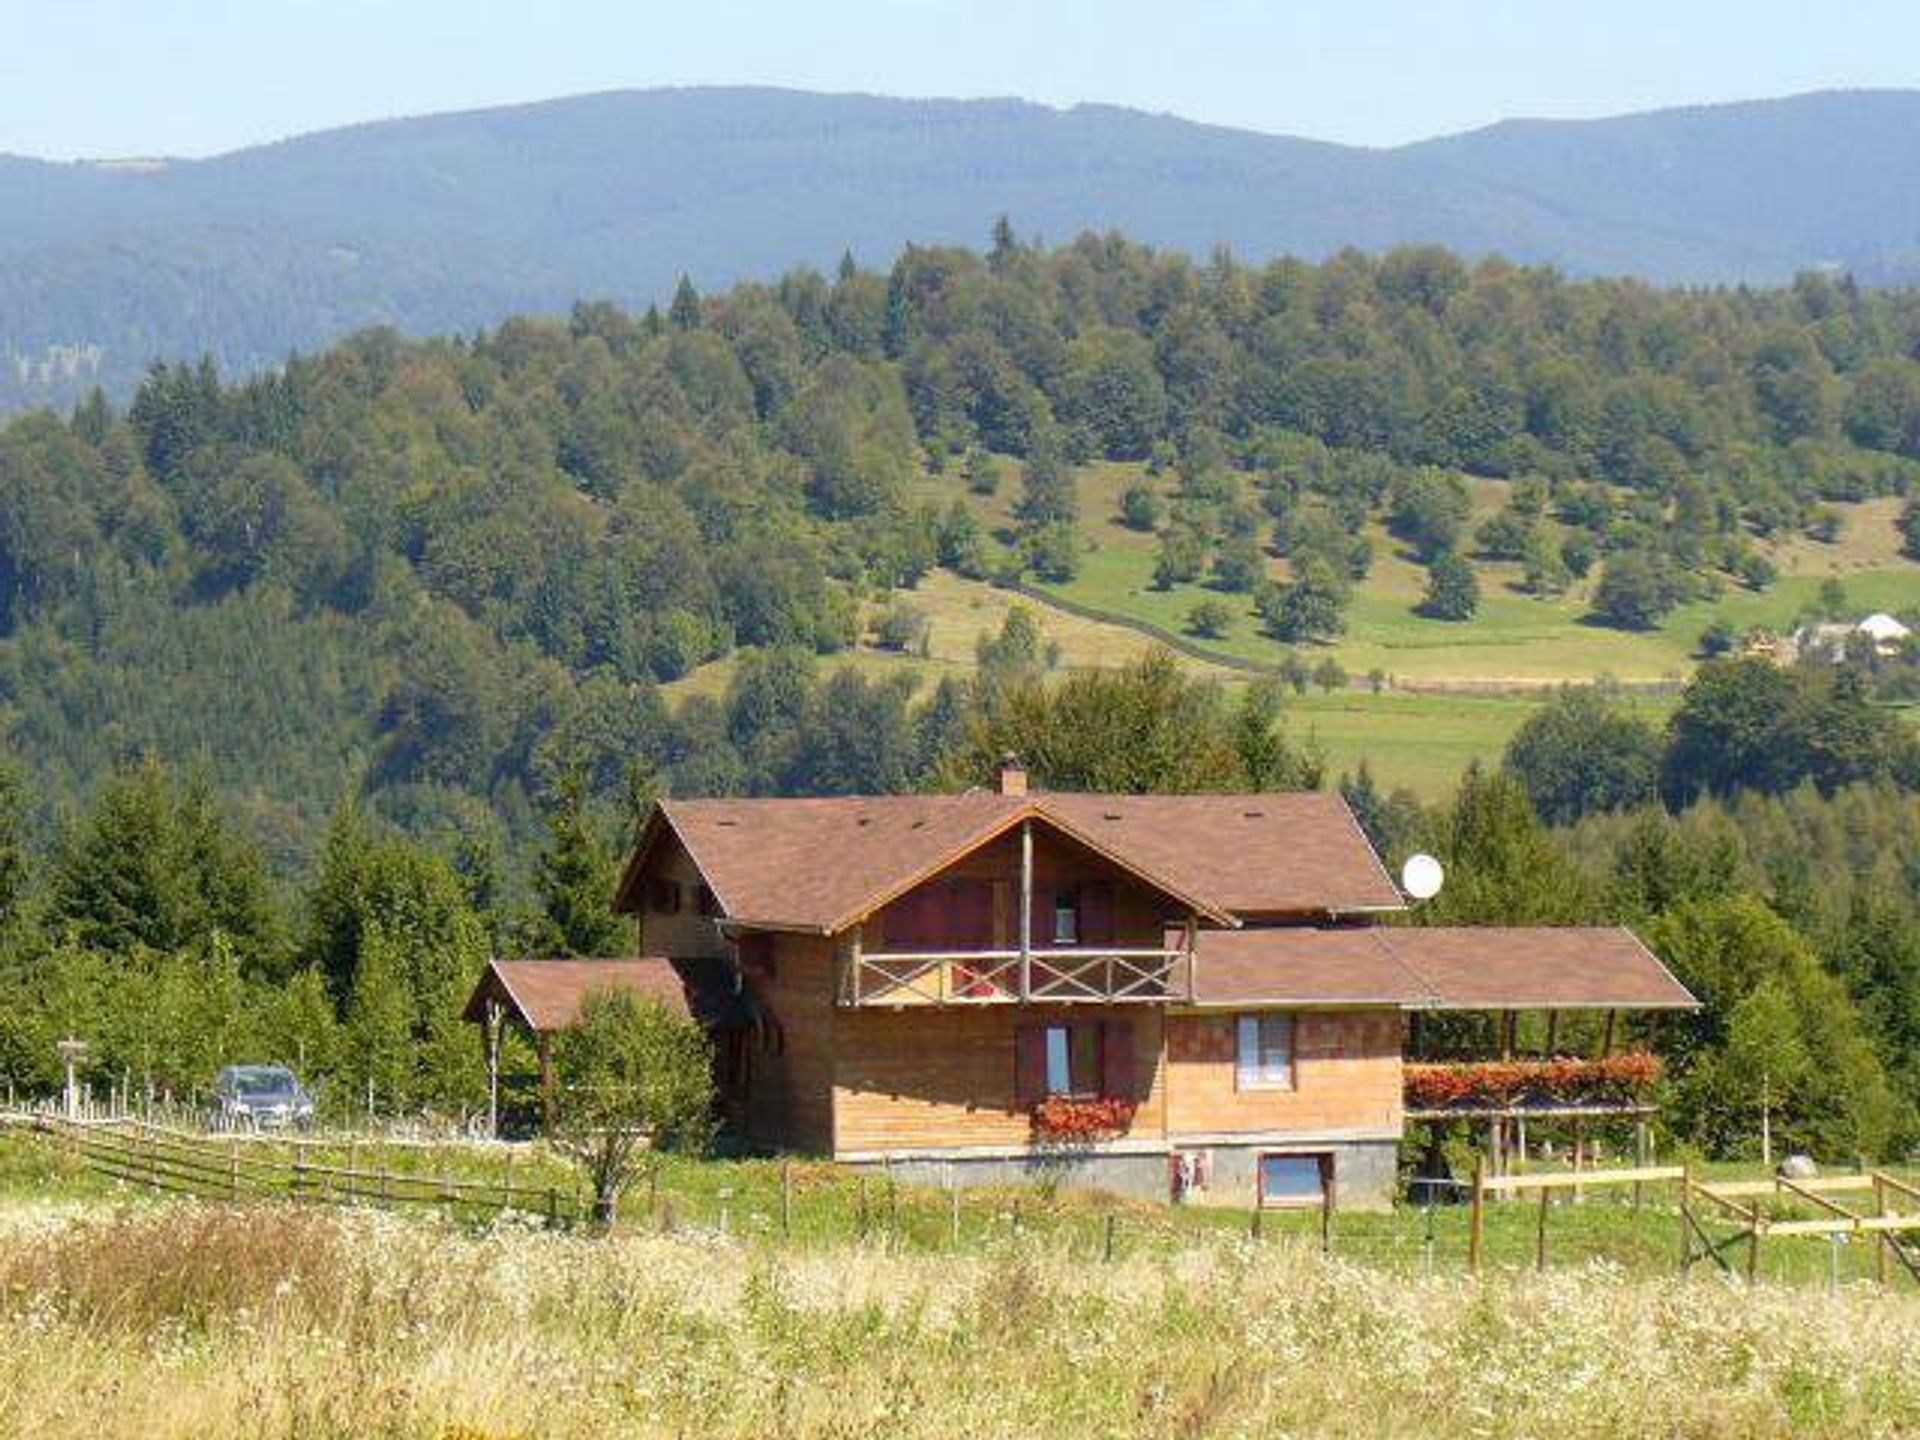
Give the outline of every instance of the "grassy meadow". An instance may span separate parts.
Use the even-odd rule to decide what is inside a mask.
[[[1451,1270],[1407,1274],[1343,1258],[1291,1236],[1198,1235],[1178,1247],[1129,1247],[1104,1263],[1044,1232],[1009,1233],[951,1256],[870,1240],[788,1250],[708,1229],[626,1229],[607,1239],[508,1226],[487,1229],[313,1207],[67,1202],[0,1206],[0,1433],[50,1440],[209,1440],[260,1436],[582,1440],[620,1436],[1416,1436],[1893,1436],[1920,1429],[1920,1375],[1911,1364],[1920,1298],[1858,1284],[1824,1292],[1634,1275],[1598,1259],[1541,1275],[1503,1269],[1477,1282]]]

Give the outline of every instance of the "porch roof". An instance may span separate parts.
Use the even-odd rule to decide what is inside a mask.
[[[491,960],[463,1011],[463,1020],[474,1023],[484,1022],[488,1001],[502,1005],[508,1017],[539,1035],[564,1030],[576,1022],[587,994],[602,989],[623,990],[658,1001],[674,1014],[711,1024],[725,1024],[737,997],[722,993],[723,976],[696,962],[675,962],[663,956],[616,959],[541,959]]]
[[[1626,926],[1599,927],[1398,927],[1384,932],[1396,955],[1425,979],[1433,997],[1420,1009],[1517,1010],[1698,1009],[1700,1003]]]
[[[1202,933],[1197,940],[1194,969],[1195,1004],[1211,1007],[1255,1005],[1382,1005],[1421,1010],[1697,1009],[1698,1002],[1639,940],[1625,927],[1428,928],[1430,927],[1278,927]]]

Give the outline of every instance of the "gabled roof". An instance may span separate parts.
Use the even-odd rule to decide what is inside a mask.
[[[1405,903],[1342,797],[1336,792],[1301,791],[1257,794],[1113,795],[1050,793],[1038,797],[1049,811],[1069,819],[1082,831],[1126,850],[1144,866],[1171,877],[1235,915],[1337,913],[1402,909]]]
[[[664,830],[670,830],[689,853],[726,917],[743,925],[824,933],[843,929],[1026,819],[1042,823],[1218,924],[1232,925],[1239,914],[1325,913],[1401,907],[1401,898],[1339,795],[1320,793],[1159,796],[971,793],[829,798],[660,801],[621,882],[616,909],[638,909],[633,889],[646,858]]]
[[[1410,1009],[1520,1010],[1697,1008],[1697,1001],[1625,927],[1547,928],[1394,927],[1354,928],[1272,927],[1201,933],[1196,942],[1194,1003],[1204,1007],[1263,1005],[1387,1005]]]
[[[595,990],[618,989],[659,1001],[675,1014],[711,1024],[728,1023],[733,1006],[730,982],[717,966],[711,975],[701,973],[699,962],[674,962],[660,956],[620,959],[527,959],[490,961],[463,1011],[463,1019],[475,1023],[484,1022],[488,1000],[502,1005],[510,1017],[536,1034],[565,1030],[576,1021],[586,996]]]

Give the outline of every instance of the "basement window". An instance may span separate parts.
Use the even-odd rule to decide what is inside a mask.
[[[1262,1154],[1258,1162],[1259,1203],[1264,1207],[1317,1206],[1324,1202],[1332,1174],[1332,1156],[1327,1154]]]

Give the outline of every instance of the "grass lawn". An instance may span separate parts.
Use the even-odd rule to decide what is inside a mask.
[[[1920,1300],[1859,1285],[1839,1293],[1647,1275],[1597,1261],[1539,1276],[1493,1266],[1482,1281],[1326,1258],[1294,1237],[1201,1236],[1173,1253],[1122,1247],[1109,1262],[1030,1230],[946,1255],[869,1239],[782,1249],[715,1232],[629,1230],[604,1239],[507,1228],[486,1233],[317,1207],[152,1207],[53,1217],[0,1209],[0,1433],[50,1440],[206,1440],[266,1436],[583,1440],[662,1436],[969,1437],[1453,1436],[1535,1437],[1898,1435],[1920,1428],[1920,1380],[1911,1364]]]

